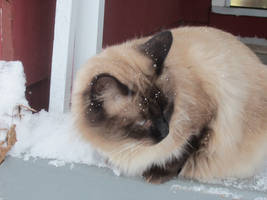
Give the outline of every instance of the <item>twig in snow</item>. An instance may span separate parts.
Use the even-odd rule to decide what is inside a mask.
[[[15,129],[16,125],[12,125],[10,129],[8,130],[7,135],[5,141],[0,142],[0,165],[4,160],[5,158],[7,153],[12,147],[16,142],[17,141],[16,137],[16,133]]]

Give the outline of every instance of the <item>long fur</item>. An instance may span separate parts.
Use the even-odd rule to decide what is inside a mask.
[[[106,48],[103,52],[90,59],[79,71],[76,78],[72,106],[72,111],[75,117],[77,126],[84,139],[91,143],[101,152],[108,157],[109,161],[127,175],[133,176],[141,175],[153,165],[164,167],[166,163],[175,159],[179,159],[190,136],[195,133],[198,128],[208,123],[210,131],[203,142],[202,147],[188,158],[181,172],[182,176],[204,180],[215,178],[238,177],[247,177],[252,175],[258,168],[266,155],[267,127],[267,69],[250,49],[236,39],[233,35],[213,28],[203,27],[185,27],[171,30],[173,41],[171,48],[164,62],[164,69],[159,78],[155,81],[164,93],[169,95],[174,101],[174,110],[169,125],[169,134],[161,141],[155,144],[146,138],[138,140],[126,137],[122,139],[114,139],[106,138],[102,133],[104,129],[100,126],[91,126],[86,117],[87,105],[84,101],[84,91],[88,90],[94,77],[102,73],[107,73],[115,77],[130,88],[142,92],[150,81],[146,78],[155,73],[151,69],[151,60],[138,51],[138,46],[146,42],[149,38],[136,39],[122,44]],[[138,115],[137,99],[126,97],[107,95],[112,97],[104,102],[104,107],[107,112],[116,115],[123,115],[134,120]]]

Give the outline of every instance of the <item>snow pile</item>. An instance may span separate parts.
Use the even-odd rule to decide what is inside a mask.
[[[1,95],[0,104],[0,114],[1,120],[5,121],[9,124],[10,123],[9,119],[6,118],[6,116],[11,116],[13,113],[16,106],[21,104],[27,106],[28,104],[25,98],[25,78],[22,65],[20,62],[8,62],[0,61],[0,91]]]
[[[8,62],[0,61],[0,92],[1,96],[0,101],[0,130],[9,129],[13,122],[13,119],[17,105],[22,104],[27,105],[27,101],[26,101],[24,93],[25,93],[25,79],[22,66],[20,62]],[[3,141],[5,139],[6,135],[5,135],[2,130],[0,136],[0,141]]]
[[[19,109],[19,105],[23,105],[27,106],[28,105],[24,95],[25,91],[25,79],[22,66],[20,62],[8,62],[0,61],[0,92],[1,96],[0,101],[0,163],[4,160],[6,154],[15,142],[16,141],[15,134],[15,121],[16,115],[20,115]]]
[[[6,133],[15,123],[16,127],[17,142],[8,155],[25,158],[27,161],[30,157],[37,158],[53,159],[49,163],[60,167],[66,163],[81,163],[100,166],[106,166],[104,159],[95,152],[91,146],[79,137],[74,128],[70,113],[66,114],[58,113],[50,113],[43,111],[34,114],[28,109],[28,103],[25,97],[25,78],[21,62],[8,62],[0,61],[0,92],[1,96],[0,103],[0,142],[5,140],[7,135]]]
[[[53,164],[56,166],[61,166],[67,163],[80,163],[92,165],[104,165],[103,160],[93,149],[88,142],[86,142],[80,138],[80,136],[74,128],[72,121],[73,121],[70,113],[63,114],[61,113],[49,113],[45,111],[41,111],[38,113],[25,115],[19,124],[18,123],[16,128],[17,134],[17,142],[10,153],[10,155],[18,157],[22,157],[26,160],[31,157],[35,158],[39,158],[52,159],[49,164]]]

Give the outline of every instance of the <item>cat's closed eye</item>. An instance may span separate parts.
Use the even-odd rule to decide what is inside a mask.
[[[152,121],[147,119],[142,119],[144,120],[140,120],[135,123],[140,126],[145,128],[149,128],[152,124]]]

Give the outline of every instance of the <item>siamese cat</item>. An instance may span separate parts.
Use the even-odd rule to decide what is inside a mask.
[[[250,176],[258,169],[266,154],[267,146],[267,68],[249,48],[236,39],[233,35],[213,28],[203,27],[184,27],[160,32],[151,37],[136,39],[117,45],[109,47],[99,54],[89,60],[78,72],[74,86],[72,108],[77,127],[84,138],[107,157],[109,162],[126,175],[134,176],[142,175],[149,183],[161,183],[179,175],[185,177],[201,180],[208,180],[216,178],[238,177],[242,178]]]

